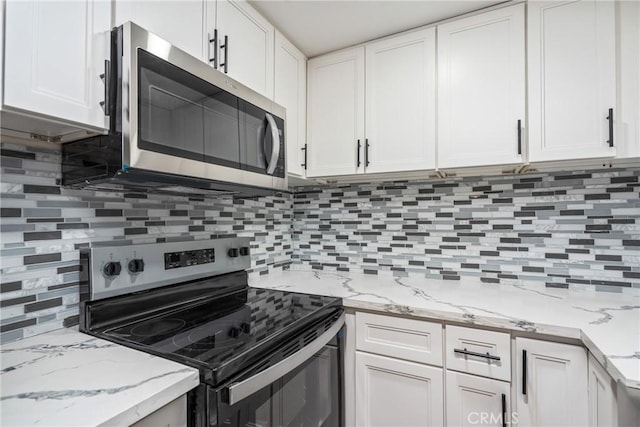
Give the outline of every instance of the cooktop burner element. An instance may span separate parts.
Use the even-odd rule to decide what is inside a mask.
[[[182,329],[186,323],[183,319],[170,319],[164,319],[157,321],[152,320],[139,323],[131,329],[131,335],[135,336],[144,337],[157,336],[165,334],[172,334]]]

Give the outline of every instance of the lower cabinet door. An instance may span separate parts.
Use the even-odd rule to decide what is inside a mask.
[[[477,425],[488,426],[501,426],[509,425],[518,420],[512,419],[510,411],[510,383],[451,371],[446,372],[446,403],[447,425],[452,426],[473,426]]]
[[[356,405],[355,416],[356,425],[372,427],[381,426],[405,427],[422,426],[443,426],[444,411],[443,402],[443,369],[407,361],[359,352],[356,352]]]
[[[618,425],[617,412],[616,389],[616,383],[593,356],[590,353],[588,358],[589,372],[589,425],[593,427],[599,427],[614,426]]]
[[[534,426],[547,427],[554,426],[571,427],[586,426],[588,422],[588,380],[587,353],[585,349],[579,346],[544,341],[518,337],[516,341],[516,377],[514,382],[515,390],[513,411],[517,413],[519,426]]]

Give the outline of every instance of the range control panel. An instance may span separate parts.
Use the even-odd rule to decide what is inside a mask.
[[[178,242],[164,242],[149,244],[123,245],[108,245],[98,244],[80,250],[81,259],[87,259],[89,290],[89,299],[94,300],[140,291],[226,273],[244,270],[251,267],[250,239],[245,237],[224,238]]]
[[[215,248],[207,248],[209,249],[191,250],[165,253],[164,256],[165,270],[204,264],[215,262]]]

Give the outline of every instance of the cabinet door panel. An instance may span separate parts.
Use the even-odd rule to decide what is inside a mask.
[[[442,24],[438,29],[438,167],[479,166],[522,162],[522,156],[518,154],[518,120],[525,121],[525,70],[524,5],[521,4]]]
[[[618,425],[617,415],[616,384],[609,375],[593,356],[590,353],[588,362],[589,366],[589,425],[595,427],[601,427],[614,426]]]
[[[435,27],[366,44],[366,137],[370,145],[369,154],[370,165],[365,167],[367,172],[389,172],[428,169],[435,169]]]
[[[108,56],[107,50],[110,25],[110,2],[97,0],[78,1],[7,1],[6,6],[4,75],[4,104],[10,107],[78,123],[101,129],[107,129],[108,122],[99,104],[104,95],[104,86],[99,76],[104,70],[104,61]]]
[[[274,101],[286,108],[286,124],[285,135],[287,147],[287,172],[301,176],[305,175],[303,165],[305,158],[303,149],[306,141],[306,57],[280,33],[276,31]]]
[[[228,37],[228,45],[224,48],[220,47],[218,53],[219,57],[218,68],[222,70],[221,63],[227,62],[227,72],[229,76],[269,98],[273,99],[274,30],[273,26],[249,5],[246,1],[232,0],[216,0],[216,25],[220,39],[218,45],[224,44],[224,36]]]
[[[608,145],[609,133],[607,116],[609,108],[615,108],[615,63],[615,2],[586,1],[544,1],[528,3],[528,18],[529,144],[531,161],[555,160],[611,156],[615,156],[615,148]]]
[[[205,40],[203,35],[204,15],[203,0],[165,0],[161,1],[145,0],[115,0],[115,7],[116,25],[120,25],[129,20],[164,39],[173,45],[200,59],[204,59],[203,52]]]
[[[515,410],[518,414],[520,426],[583,426],[587,424],[587,354],[583,347],[521,338],[516,338],[516,345],[517,364],[516,369],[516,406]],[[525,395],[523,392],[523,370],[526,371]],[[523,351],[526,351],[526,365],[523,361]]]
[[[356,352],[356,425],[373,427],[382,426],[443,426],[443,376],[442,369],[390,358]]]
[[[308,63],[308,105],[307,118],[308,165],[307,177],[313,177],[352,174],[363,171],[363,166],[357,167],[357,139],[364,145],[364,47],[358,47],[312,59]],[[360,150],[362,160],[363,150]]]
[[[464,426],[485,425],[503,427],[503,417],[505,417],[506,424],[511,425],[510,406],[510,383],[448,371],[446,375],[446,387],[447,401],[446,405],[447,417],[447,425],[454,426]]]

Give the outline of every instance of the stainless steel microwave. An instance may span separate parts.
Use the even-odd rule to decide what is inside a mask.
[[[159,37],[129,22],[112,30],[111,59],[105,65],[105,111],[111,121],[109,134],[65,144],[63,148],[63,185],[108,189],[133,187],[178,192],[253,193],[245,190],[287,191],[285,133],[285,109]]]

